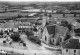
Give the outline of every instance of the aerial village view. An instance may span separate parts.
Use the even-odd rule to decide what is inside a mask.
[[[0,55],[80,55],[80,2],[0,2]]]

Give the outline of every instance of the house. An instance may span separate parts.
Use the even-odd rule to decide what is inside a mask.
[[[80,55],[80,49],[62,49],[62,55]]]
[[[80,46],[79,39],[69,39],[65,41],[62,43],[62,55],[80,55]]]
[[[59,35],[60,39],[61,37],[61,42],[65,41],[64,40],[67,36],[65,35],[68,35],[69,31],[67,27],[63,27],[63,26],[56,25],[56,29],[55,32],[56,32],[55,37],[58,37],[56,35]]]
[[[63,42],[66,37],[68,30],[66,27],[54,25],[48,25],[46,26],[45,26],[43,31],[42,38],[42,42],[49,45],[49,44],[52,45],[58,45],[62,42]]]
[[[55,35],[55,25],[51,25],[53,26],[46,26],[43,31],[42,38],[42,42],[47,43],[45,44],[50,44],[50,38]]]

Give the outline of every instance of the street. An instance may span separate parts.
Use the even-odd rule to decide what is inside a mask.
[[[37,54],[35,55],[59,55],[60,52],[56,51],[52,51],[47,49],[43,46],[38,46],[40,45],[33,43],[35,42],[30,42],[32,41],[28,40],[26,35],[25,34],[21,34],[21,36],[20,36],[23,41],[27,44],[27,46],[26,48],[24,47],[26,49],[22,49],[17,43],[15,45],[14,43],[11,45],[15,47],[11,47],[7,46],[9,47],[0,45],[0,50],[12,51],[17,53],[24,54],[22,53],[26,54],[31,55]],[[17,47],[14,46],[17,45]],[[8,45],[8,44],[7,43],[7,45]]]
[[[40,47],[38,44],[35,44],[29,40],[28,40],[26,35],[24,34],[23,34],[19,37],[28,45],[26,46],[30,49],[28,50],[39,50],[39,46]]]

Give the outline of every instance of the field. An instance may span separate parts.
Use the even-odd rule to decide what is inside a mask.
[[[4,13],[0,13],[0,18],[5,18],[16,17],[19,15],[17,14],[24,16],[28,14],[29,14],[31,13],[26,13],[14,12],[6,12]]]
[[[4,54],[0,53],[0,55],[25,55],[23,54]]]
[[[63,15],[64,14],[52,14],[52,18],[50,19],[54,20],[54,18],[62,19],[66,20],[71,23],[74,21],[76,20],[74,19],[79,19],[79,15],[77,13],[77,18],[76,16],[75,18],[73,14],[66,14],[64,18]],[[6,18],[7,20],[7,18],[16,17],[18,16],[18,14],[22,16],[25,16],[32,13],[27,13],[15,12],[6,12],[4,13],[0,13],[0,19],[2,19]],[[5,24],[5,26],[6,26],[6,25]]]

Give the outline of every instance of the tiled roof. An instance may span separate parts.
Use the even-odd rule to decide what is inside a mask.
[[[74,29],[75,34],[76,33],[80,33],[80,28],[76,29]]]
[[[61,34],[59,35],[63,36],[67,33],[68,29],[68,28],[61,26],[56,25],[56,33]]]
[[[51,26],[47,26],[48,33],[51,34],[55,34],[55,25],[49,25]]]
[[[62,43],[62,47],[64,48],[75,49],[80,49],[80,45],[79,47],[80,44],[78,39],[70,39],[68,40],[67,40]]]

